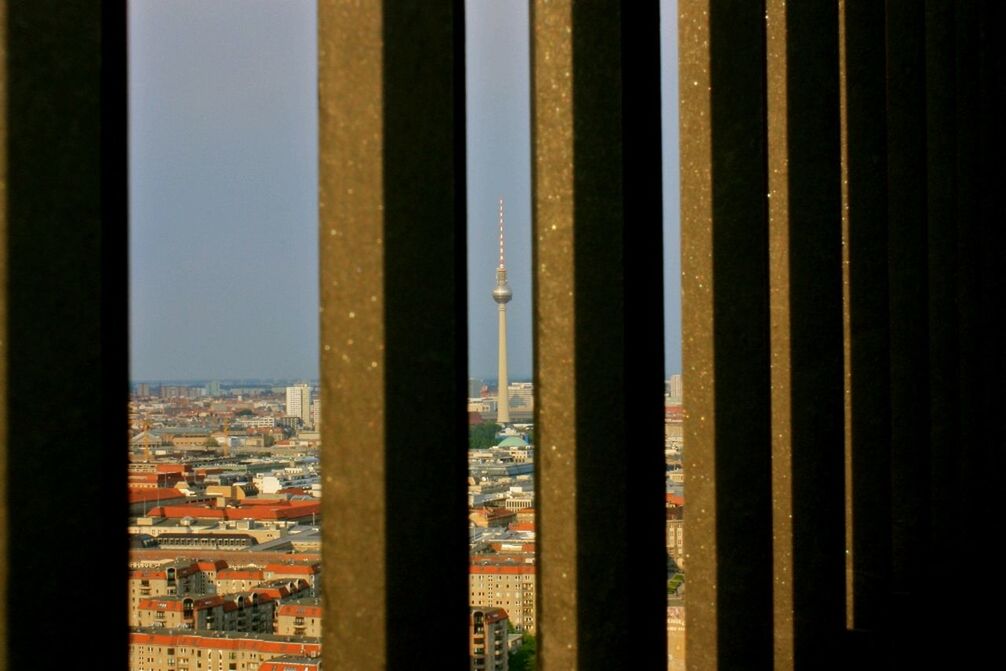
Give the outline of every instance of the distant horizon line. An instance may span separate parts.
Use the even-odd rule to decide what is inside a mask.
[[[320,383],[320,377],[289,376],[287,377],[204,377],[182,378],[154,378],[150,377],[130,380],[129,384],[193,384],[213,382],[230,385],[244,383],[260,383],[301,382]],[[510,382],[533,382],[533,375],[518,375],[510,378]],[[498,381],[498,376],[469,376],[469,378],[486,382],[493,381]],[[665,380],[674,375],[681,375],[680,371],[665,373]]]

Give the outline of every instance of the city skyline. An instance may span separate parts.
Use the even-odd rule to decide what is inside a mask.
[[[314,3],[276,3],[269,0],[224,0],[210,4],[189,0],[154,3],[130,2],[130,359],[132,380],[283,379],[318,378],[317,123]],[[508,278],[516,299],[508,306],[509,378],[524,381],[532,376],[529,53],[526,3],[466,2],[469,377],[492,380],[497,376],[497,307],[490,297],[495,282],[496,204],[503,197],[507,207]],[[681,370],[677,248],[677,167],[673,160],[665,161],[666,363],[667,374]],[[665,2],[664,90],[676,90],[674,30],[675,2]],[[664,156],[677,157],[676,104],[665,104]]]

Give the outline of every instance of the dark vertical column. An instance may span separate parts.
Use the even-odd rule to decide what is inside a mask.
[[[837,5],[827,2],[786,3],[784,10],[773,2],[768,16],[770,35],[777,35],[776,21],[785,20],[785,54],[773,48],[769,61],[770,81],[785,78],[769,90],[770,133],[769,164],[773,175],[785,175],[785,192],[772,179],[771,238],[773,251],[773,364],[789,374],[773,377],[775,460],[789,462],[788,472],[776,465],[776,595],[790,594],[793,622],[777,621],[777,669],[791,657],[794,668],[825,668],[837,659],[845,626],[844,497],[844,368],[841,230],[841,180],[838,18]],[[777,318],[777,311],[786,311],[785,319]]]
[[[690,669],[763,669],[772,667],[773,651],[771,428],[769,309],[769,238],[767,200],[766,43],[764,2],[681,2],[681,114],[683,362],[688,411],[685,427],[686,484],[689,513],[686,522],[689,553],[689,585],[687,601],[687,662]]]
[[[925,120],[926,124],[926,231],[928,250],[928,328],[930,487],[930,522],[927,540],[930,556],[939,557],[939,572],[958,576],[963,570],[958,552],[946,550],[961,546],[960,461],[959,351],[957,212],[957,150],[955,9],[957,4],[948,0],[927,0],[925,9],[926,73]],[[927,652],[928,662],[935,666],[954,666],[958,660],[955,646],[940,647],[935,653]],[[949,639],[960,640],[962,625],[969,620],[966,616],[951,619],[946,626]],[[963,592],[948,589],[947,604],[958,613]]]
[[[658,1],[624,4],[613,2],[573,4],[573,116],[575,381],[576,398],[578,567],[580,669],[606,669],[619,664],[627,649],[645,650],[648,658],[666,660],[666,571],[663,424],[662,245],[659,41]],[[604,604],[604,617],[596,617],[597,604]]]
[[[464,82],[463,11],[461,2],[383,3],[323,3],[319,5],[320,211],[322,316],[323,458],[325,496],[323,518],[326,615],[323,649],[327,666],[358,671],[414,666],[417,653],[437,640],[439,664],[459,669],[468,665],[468,551],[466,527],[467,426],[465,405],[466,359]]]
[[[930,440],[927,249],[925,33],[924,6],[916,2],[893,0],[887,3],[887,78],[889,263],[891,363],[892,534],[894,611],[893,620],[899,628],[895,654],[908,664],[924,660],[914,643],[915,617],[922,605],[920,591],[926,580],[930,516],[929,487]]]
[[[387,668],[405,668],[416,664],[416,651],[428,646],[432,628],[443,645],[443,667],[467,664],[468,589],[466,364],[467,360],[466,203],[463,1],[384,2],[383,23],[384,55],[384,267],[386,412],[385,416],[387,609]]]
[[[768,191],[765,2],[715,2],[709,4],[709,81],[711,92],[712,245],[709,274],[702,273],[713,288],[712,321],[712,369],[715,373],[715,397],[713,402],[715,453],[715,537],[719,550],[716,564],[718,669],[768,668],[772,658],[772,569],[771,410],[769,364],[769,234],[766,195]],[[686,464],[686,486],[707,476]],[[690,408],[686,421],[702,420],[703,407]],[[686,599],[688,627],[695,606],[702,607],[697,599]],[[703,222],[682,221],[682,236]],[[690,499],[689,511],[701,515],[702,502]],[[698,536],[688,532],[689,548],[696,548]],[[707,560],[700,555],[689,559],[692,567]],[[694,647],[690,640],[687,659],[690,665]],[[689,270],[685,268],[683,281],[688,283]],[[693,385],[686,373],[685,387]],[[691,444],[686,434],[686,455]]]
[[[884,4],[867,0],[845,0],[846,152],[848,183],[847,215],[848,219],[850,354],[851,451],[852,527],[852,622],[857,631],[869,632],[864,653],[878,662],[884,658],[883,633],[889,617],[888,591],[891,557],[890,526],[890,413],[889,405],[890,367],[888,298],[887,161],[884,25]]]
[[[966,531],[962,557],[966,567],[968,606],[973,609],[1002,601],[1006,589],[998,577],[1002,571],[1001,555],[994,551],[997,528],[1001,528],[996,502],[1002,489],[1000,474],[1006,466],[1006,442],[1002,429],[1002,385],[1006,375],[1006,342],[1001,325],[1006,300],[1006,275],[1003,271],[1003,250],[1006,243],[1006,203],[1002,197],[1006,176],[1003,158],[1006,153],[1006,53],[1004,22],[1006,13],[1001,3],[987,1],[961,5],[963,35],[958,43],[959,51],[967,54],[969,70],[960,70],[959,87],[978,87],[976,97],[959,96],[960,110],[968,116],[969,126],[965,139],[970,165],[962,165],[972,178],[973,185],[967,205],[969,217],[958,222],[966,228],[971,245],[967,265],[972,281],[961,301],[970,314],[962,332],[969,343],[970,357],[960,384],[972,406],[962,405],[972,438],[965,447],[964,470],[967,489],[961,523]],[[990,618],[980,618],[978,611],[969,611],[968,628],[962,641],[975,661],[994,650],[1001,631]]]
[[[979,264],[974,261],[980,254],[981,242],[977,233],[981,230],[981,172],[982,126],[980,122],[983,97],[981,75],[981,3],[961,3],[956,7],[954,32],[955,122],[956,130],[955,144],[957,185],[954,217],[956,239],[952,241],[960,260],[956,293],[959,357],[957,411],[959,417],[958,454],[961,481],[966,484],[959,491],[959,524],[960,543],[956,551],[963,579],[957,590],[960,601],[962,644],[955,647],[962,652],[960,666],[981,666],[983,619],[980,612],[990,585],[986,583],[980,567],[986,558],[980,542],[987,534],[981,507],[988,504],[988,494],[980,484],[986,467],[981,456],[985,449],[979,418],[984,395],[978,382],[986,364],[980,355],[981,315],[979,311],[980,279]]]
[[[653,660],[666,660],[666,554],[664,542],[664,483],[662,377],[661,185],[658,4],[652,1],[625,8],[618,3],[536,3],[533,14],[535,296],[537,420],[539,450],[537,507],[540,535],[540,656],[545,669],[605,669],[624,665],[634,650]]]
[[[6,147],[7,345],[7,432],[8,468],[5,493],[8,524],[7,585],[6,667],[27,668],[39,664],[39,623],[52,621],[53,604],[80,604],[97,625],[60,628],[61,650],[103,650],[109,666],[127,667],[126,582],[116,569],[126,558],[126,414],[128,398],[126,288],[126,55],[124,2],[6,3]]]
[[[8,467],[8,444],[9,428],[8,405],[8,307],[7,286],[9,273],[8,268],[8,244],[9,212],[7,191],[9,163],[5,154],[0,169],[0,336],[0,414],[0,482],[7,483]],[[8,644],[7,628],[8,618],[8,563],[10,525],[8,500],[0,497],[0,646],[6,655]],[[0,145],[6,148],[9,122],[7,113],[8,79],[8,43],[6,25],[6,11],[0,11],[0,104],[5,112],[0,118]]]
[[[621,125],[624,147],[622,154],[623,189],[622,258],[624,277],[623,300],[627,311],[622,325],[625,417],[623,458],[626,462],[626,534],[629,551],[624,569],[628,595],[625,622],[630,629],[626,642],[662,662],[667,659],[667,621],[666,474],[664,407],[664,339],[663,216],[660,3],[652,0],[621,4],[622,115]],[[588,373],[583,383],[596,385],[596,380]],[[603,398],[597,397],[598,408],[604,404]]]

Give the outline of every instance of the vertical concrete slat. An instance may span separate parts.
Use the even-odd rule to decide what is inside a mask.
[[[960,436],[960,407],[956,401],[960,394],[958,372],[960,362],[959,349],[957,214],[957,183],[956,47],[955,40],[956,4],[948,0],[927,0],[925,8],[925,28],[926,216],[928,296],[929,442],[930,527],[926,543],[941,556],[940,570],[959,575],[966,567],[958,563],[959,553],[940,550],[961,547]],[[954,666],[958,659],[956,651],[946,647],[929,654],[927,662],[934,665]],[[958,641],[968,618],[953,618],[947,625],[948,635]],[[948,605],[962,603],[965,593],[955,588],[948,596]]]
[[[916,648],[913,615],[923,606],[921,589],[926,579],[927,536],[930,523],[929,486],[929,373],[926,203],[925,28],[924,4],[912,1],[891,0],[887,3],[886,22],[888,168],[889,294],[891,376],[890,397],[891,419],[892,510],[892,620],[895,624],[894,656],[906,663],[922,664],[929,656]]]
[[[843,160],[847,193],[844,210],[846,230],[844,246],[848,256],[848,283],[847,288],[849,377],[847,382],[850,410],[846,434],[850,440],[847,488],[851,499],[847,522],[851,527],[849,542],[851,579],[847,618],[863,640],[857,651],[874,658],[884,660],[889,613],[888,589],[891,559],[890,522],[890,419],[889,398],[890,372],[887,262],[888,258],[885,92],[884,4],[867,0],[845,0],[843,6],[845,26],[842,71],[845,81],[844,130],[846,139]]]
[[[764,669],[772,665],[772,519],[769,336],[769,252],[766,111],[766,55],[764,3],[688,1],[680,5],[681,91],[682,259],[683,365],[688,398],[685,437],[689,585],[687,601],[687,662],[689,669]]]
[[[842,288],[841,155],[838,22],[837,4],[825,2],[786,3],[768,2],[768,109],[772,333],[773,469],[775,584],[776,669],[825,668],[838,657],[845,629],[844,358]]]
[[[955,52],[954,74],[956,90],[954,115],[957,132],[955,142],[957,189],[954,215],[956,238],[953,243],[961,260],[956,290],[959,368],[957,372],[959,396],[955,400],[958,407],[960,477],[965,485],[960,492],[960,530],[959,563],[969,569],[963,574],[971,584],[959,586],[964,613],[985,602],[987,583],[980,589],[974,589],[986,581],[980,568],[985,554],[976,541],[986,529],[981,513],[985,504],[986,488],[970,486],[986,468],[979,456],[983,449],[977,416],[984,395],[976,382],[985,366],[979,354],[980,315],[977,310],[980,276],[977,264],[973,262],[980,248],[977,233],[980,229],[980,160],[983,136],[981,124],[975,122],[982,100],[980,69],[980,7],[978,3],[963,3],[957,7],[954,30]],[[957,647],[962,651],[961,666],[979,666],[983,651],[975,639],[984,618],[967,615],[962,629],[965,643]]]
[[[663,182],[660,0],[622,3],[621,24],[623,165],[623,251],[620,260],[624,277],[623,300],[626,312],[623,325],[624,448],[619,456],[626,461],[625,535],[627,551],[622,560],[627,597],[622,621],[628,630],[624,635],[625,644],[666,665],[668,657],[667,589],[666,480],[664,384],[665,374],[663,239]],[[602,468],[595,467],[595,481],[603,487]],[[608,403],[600,394],[596,406],[601,407]],[[594,317],[596,322],[604,319],[603,312]],[[598,543],[598,553],[607,551]],[[594,328],[588,326],[586,338]],[[580,265],[589,269],[589,261]]]
[[[533,257],[534,324],[536,460],[536,527],[539,533],[537,618],[540,668],[549,671],[578,668],[579,608],[577,549],[579,531],[576,518],[576,497],[581,494],[575,484],[577,395],[569,393],[575,386],[574,235],[573,75],[572,10],[571,2],[534,2],[531,6],[531,62]]]
[[[1006,441],[1002,429],[1001,385],[1006,375],[1006,353],[1001,318],[1006,301],[1006,276],[1002,271],[1003,250],[1006,245],[1006,203],[1001,194],[1006,177],[1006,45],[1006,11],[1002,4],[988,0],[976,3],[960,3],[956,7],[969,24],[958,45],[959,54],[969,52],[971,68],[959,71],[959,86],[978,86],[977,98],[960,99],[977,151],[970,152],[967,170],[972,179],[971,206],[965,212],[975,216],[960,219],[958,225],[967,229],[971,245],[966,266],[975,281],[960,298],[970,312],[967,336],[972,355],[960,388],[969,390],[971,406],[961,405],[971,424],[971,440],[967,443],[964,470],[967,486],[963,523],[968,533],[963,560],[967,562],[966,590],[969,596],[967,633],[963,641],[973,665],[980,665],[981,656],[995,653],[1001,630],[991,618],[981,617],[981,609],[1002,599],[1006,590],[1001,580],[1001,558],[989,542],[996,534],[990,530],[1000,528],[998,499],[1002,488],[1000,475],[1006,467]]]
[[[662,318],[660,170],[659,21],[656,1],[625,8],[616,3],[538,3],[533,8],[535,307],[539,445],[540,601],[540,655],[543,669],[601,669],[624,664],[631,650],[666,661],[666,569],[662,429]]]
[[[38,624],[51,620],[52,603],[88,604],[88,616],[101,627],[65,627],[60,630],[61,650],[106,650],[108,666],[127,667],[126,581],[114,578],[127,555],[125,470],[128,387],[126,272],[126,217],[127,207],[125,2],[6,3],[1,7],[5,18],[5,167],[6,327],[2,338],[5,348],[6,484],[7,538],[17,540],[6,547],[6,610],[14,616],[6,620],[6,668],[24,668],[39,665]],[[61,520],[58,546],[73,549],[73,561],[55,548],[51,520]],[[102,583],[101,597],[95,597],[94,580]]]
[[[415,652],[437,639],[446,665],[467,665],[467,551],[465,483],[467,477],[465,391],[466,372],[463,19],[461,2],[439,2],[383,3],[324,2],[319,4],[320,207],[324,505],[323,520],[326,616],[323,648],[327,667],[358,670],[399,668],[414,662]]]
[[[7,303],[8,283],[7,241],[8,235],[8,160],[5,152],[0,169],[0,482],[6,483],[8,479],[8,391],[7,357],[8,327]],[[9,537],[10,521],[8,500],[5,496],[0,501],[0,649],[6,660],[9,639],[8,632],[7,586],[8,580],[7,558],[9,550]],[[6,148],[8,144],[7,92],[8,88],[7,65],[8,60],[7,23],[8,8],[5,1],[0,4],[0,108],[4,112],[0,117],[0,146]]]

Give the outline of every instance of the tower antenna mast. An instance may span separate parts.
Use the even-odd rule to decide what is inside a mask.
[[[509,400],[508,395],[506,305],[512,298],[512,292],[507,281],[504,252],[504,201],[500,197],[498,218],[499,228],[499,264],[496,270],[496,286],[492,293],[494,301],[498,304],[499,336],[498,357],[497,423],[503,425],[510,424]]]

